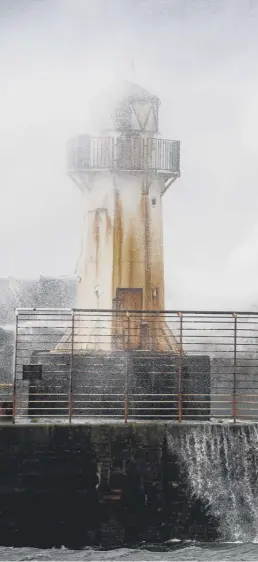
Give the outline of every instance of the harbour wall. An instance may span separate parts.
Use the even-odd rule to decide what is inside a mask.
[[[174,539],[219,540],[231,540],[244,533],[243,540],[254,539],[258,526],[256,517],[258,450],[257,424],[234,424],[141,422],[135,423],[98,423],[75,425],[46,425],[32,424],[0,426],[0,544],[17,546],[28,545],[40,548],[65,545],[74,548],[95,544],[108,548],[125,544],[136,544],[143,541],[156,542]]]

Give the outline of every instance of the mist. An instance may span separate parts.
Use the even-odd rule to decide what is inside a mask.
[[[161,98],[160,131],[163,137],[181,140],[181,176],[164,196],[164,239],[166,298],[166,308],[187,309],[243,309],[258,308],[258,235],[257,144],[256,137],[258,126],[258,2],[249,0],[221,0],[192,2],[188,0],[93,0],[0,0],[0,15],[0,277],[9,276],[32,278],[42,275],[73,275],[79,251],[81,227],[81,193],[66,175],[65,150],[69,136],[86,133],[90,115],[90,102],[112,78],[133,80]]]

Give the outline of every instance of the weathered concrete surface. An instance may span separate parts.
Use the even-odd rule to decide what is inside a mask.
[[[184,466],[167,441],[168,432],[177,440],[181,432],[189,431],[189,426],[161,423],[54,426],[41,425],[0,426],[0,545],[24,545],[47,547],[64,545],[74,547],[95,543],[108,547],[128,543],[132,544],[143,540],[152,541],[163,541],[174,537],[204,539],[217,537],[217,524],[199,502],[191,499]]]

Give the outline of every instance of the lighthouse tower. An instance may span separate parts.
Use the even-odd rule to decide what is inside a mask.
[[[88,134],[70,140],[68,152],[68,173],[80,189],[84,214],[82,245],[77,267],[77,310],[58,313],[57,325],[64,330],[63,337],[49,351],[34,351],[31,364],[42,366],[35,374],[41,377],[37,382],[32,369],[29,404],[35,416],[35,387],[38,401],[36,413],[62,415],[67,411],[70,421],[72,416],[91,417],[99,416],[138,419],[175,418],[177,410],[180,422],[184,412],[188,420],[199,415],[202,419],[209,419],[210,369],[210,357],[190,355],[183,350],[183,316],[180,317],[178,342],[175,336],[178,330],[174,322],[175,333],[167,326],[164,302],[164,278],[162,204],[168,188],[180,176],[179,159],[180,142],[159,138],[159,99],[136,85],[127,83],[115,88],[114,95],[96,100],[94,122],[97,115],[101,124],[93,130],[89,122]],[[62,401],[54,399],[57,387]],[[206,397],[202,407],[200,396]],[[53,317],[50,309],[50,324]]]
[[[94,136],[82,135],[70,140],[68,147],[68,173],[81,190],[84,209],[83,235],[80,254],[77,266],[77,308],[88,309],[146,311],[164,311],[164,270],[162,208],[163,198],[168,188],[180,175],[180,141],[160,139],[159,134],[159,111],[160,99],[135,84],[125,83],[116,89],[110,104],[103,98],[102,111],[107,107],[108,125],[100,129]],[[147,325],[139,313],[139,323]],[[115,331],[120,329],[113,326],[113,337]],[[135,342],[134,347],[140,344]]]

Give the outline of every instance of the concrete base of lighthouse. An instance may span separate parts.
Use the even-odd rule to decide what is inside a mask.
[[[74,420],[97,417],[117,419],[145,420],[150,419],[177,420],[180,408],[178,390],[179,373],[181,372],[182,406],[182,415],[185,420],[195,419],[206,420],[210,419],[210,360],[208,356],[187,356],[180,359],[179,354],[157,352],[129,350],[131,351],[78,353],[73,356],[72,372],[70,355],[62,352],[34,352],[31,363],[35,365],[42,365],[42,377],[40,381],[32,376],[29,385],[29,400],[28,413],[29,417],[51,416],[65,418],[71,413]]]

